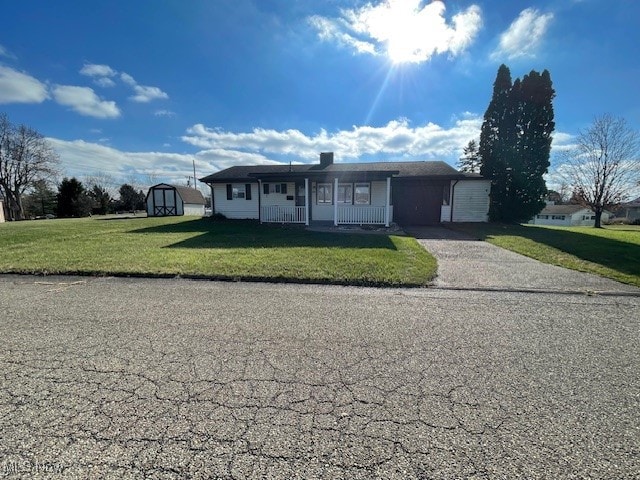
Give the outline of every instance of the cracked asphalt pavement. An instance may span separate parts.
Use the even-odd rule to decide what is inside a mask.
[[[0,478],[326,478],[471,479],[556,478],[632,479],[640,477],[640,354],[639,349],[640,297],[434,289],[385,289],[138,279],[0,276]]]

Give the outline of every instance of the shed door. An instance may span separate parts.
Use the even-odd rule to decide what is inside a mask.
[[[412,182],[404,182],[394,185],[393,192],[394,219],[398,224],[405,225],[432,225],[440,223],[441,209],[443,190],[444,184],[435,182],[417,181]]]
[[[172,216],[177,215],[176,204],[176,191],[173,189],[155,189],[153,198],[154,202],[154,216]]]

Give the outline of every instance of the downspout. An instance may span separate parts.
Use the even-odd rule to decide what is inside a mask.
[[[454,184],[451,187],[451,193],[450,212],[450,223],[453,223],[453,217],[454,199],[455,187],[460,180],[455,180]]]
[[[258,179],[258,209],[259,221],[262,225],[261,210],[261,203],[262,191],[263,191],[261,179]]]
[[[212,216],[216,213],[215,211],[214,192],[214,188],[213,184],[209,184],[211,192],[211,216]]]

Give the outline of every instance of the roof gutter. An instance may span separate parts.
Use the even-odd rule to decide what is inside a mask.
[[[454,204],[455,192],[455,187],[460,180],[455,180],[451,188],[451,193],[450,212],[450,223],[453,223],[453,219],[452,221],[453,215]]]

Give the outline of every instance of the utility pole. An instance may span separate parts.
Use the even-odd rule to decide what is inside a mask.
[[[195,161],[196,160],[192,159],[193,167],[193,171],[194,185],[194,189],[197,189],[196,180],[196,176]]]

